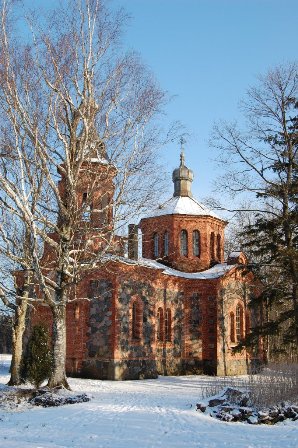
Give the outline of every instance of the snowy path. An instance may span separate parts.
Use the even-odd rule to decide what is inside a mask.
[[[57,408],[44,408],[22,409],[18,412],[3,413],[0,408],[0,448],[133,448],[137,447],[146,448],[226,448],[298,448],[298,422],[282,423],[272,427],[264,426],[252,426],[241,423],[226,423],[218,421],[195,411],[195,404],[200,398],[202,385],[216,380],[215,378],[195,376],[186,377],[162,377],[157,380],[153,380],[118,382],[70,379],[70,383],[74,391],[88,393],[92,398],[91,402]],[[9,378],[3,368],[0,372],[0,383],[4,384]]]

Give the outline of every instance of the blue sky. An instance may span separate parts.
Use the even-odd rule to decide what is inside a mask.
[[[195,172],[193,191],[199,200],[212,193],[212,182],[220,173],[212,162],[214,155],[208,145],[213,122],[220,119],[228,120],[239,119],[238,103],[249,86],[255,84],[257,75],[266,72],[270,67],[297,59],[297,42],[298,2],[289,0],[117,0],[112,3],[124,6],[133,17],[125,39],[128,46],[140,52],[144,60],[152,69],[164,89],[175,96],[168,107],[165,121],[180,120],[185,126],[190,136],[186,145],[186,162]],[[170,171],[177,165],[179,154],[179,147],[174,143],[166,148],[162,155]]]
[[[166,110],[164,125],[177,120],[181,121],[189,134],[188,141],[185,146],[187,165],[195,171],[193,191],[198,200],[211,195],[214,179],[221,174],[213,162],[215,155],[208,145],[213,122],[220,119],[227,120],[239,119],[238,103],[248,87],[256,83],[256,76],[279,64],[297,59],[297,40],[298,6],[297,0],[109,0],[112,7],[123,6],[132,17],[124,39],[124,45],[139,52],[147,65],[151,67],[162,87],[173,97]],[[179,144],[173,143],[164,148],[161,155],[169,173],[169,185],[171,190],[171,171],[177,166],[179,159]],[[55,1],[45,0],[25,0],[28,4],[50,5]]]

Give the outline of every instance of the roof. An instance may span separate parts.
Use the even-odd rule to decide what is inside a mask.
[[[216,279],[224,276],[228,272],[234,269],[235,265],[229,265],[225,263],[218,264],[209,269],[204,271],[198,272],[189,273],[176,270],[166,266],[154,260],[142,258],[135,260],[123,257],[112,255],[107,254],[105,258],[107,262],[108,261],[116,261],[121,262],[125,264],[132,265],[136,265],[149,268],[154,269],[160,270],[163,274],[192,280],[201,280]]]
[[[167,215],[182,215],[205,216],[210,216],[222,220],[222,219],[209,209],[195,199],[187,196],[177,196],[171,198],[147,215],[144,217],[146,218],[162,216]]]

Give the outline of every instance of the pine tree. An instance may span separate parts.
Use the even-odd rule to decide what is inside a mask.
[[[29,340],[27,348],[27,352],[24,361],[24,368],[23,373],[24,379],[29,381],[38,389],[44,380],[45,381],[50,375],[52,364],[52,355],[51,351],[49,347],[49,337],[48,330],[42,325],[37,325],[33,327],[32,333]]]
[[[298,335],[298,199],[298,68],[297,64],[289,64],[269,71],[267,75],[260,78],[259,86],[248,89],[248,99],[242,103],[249,126],[246,132],[241,131],[234,125],[225,125],[216,128],[215,144],[221,151],[223,162],[229,160],[229,165],[235,167],[222,181],[224,188],[230,190],[233,194],[240,193],[250,194],[254,197],[255,215],[253,222],[246,226],[241,236],[244,241],[243,249],[248,251],[252,257],[252,266],[258,279],[263,286],[261,296],[258,297],[257,304],[259,308],[260,323],[249,337],[249,342],[256,340],[258,335],[262,335],[267,345],[267,350],[283,351],[289,355],[289,347],[293,359],[297,359]]]

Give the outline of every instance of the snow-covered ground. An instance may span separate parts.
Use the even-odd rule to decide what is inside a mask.
[[[18,411],[8,412],[0,408],[0,448],[6,448],[140,448],[225,448],[294,448],[298,448],[298,422],[286,421],[273,426],[255,426],[242,423],[227,423],[216,420],[195,410],[195,404],[201,397],[203,387],[219,379],[202,376],[187,376],[183,377],[161,377],[155,380],[117,382],[93,380],[69,379],[73,391],[77,393],[85,392],[93,398],[90,402],[54,408],[26,408],[21,405]],[[9,355],[0,355],[0,388],[8,381]]]

